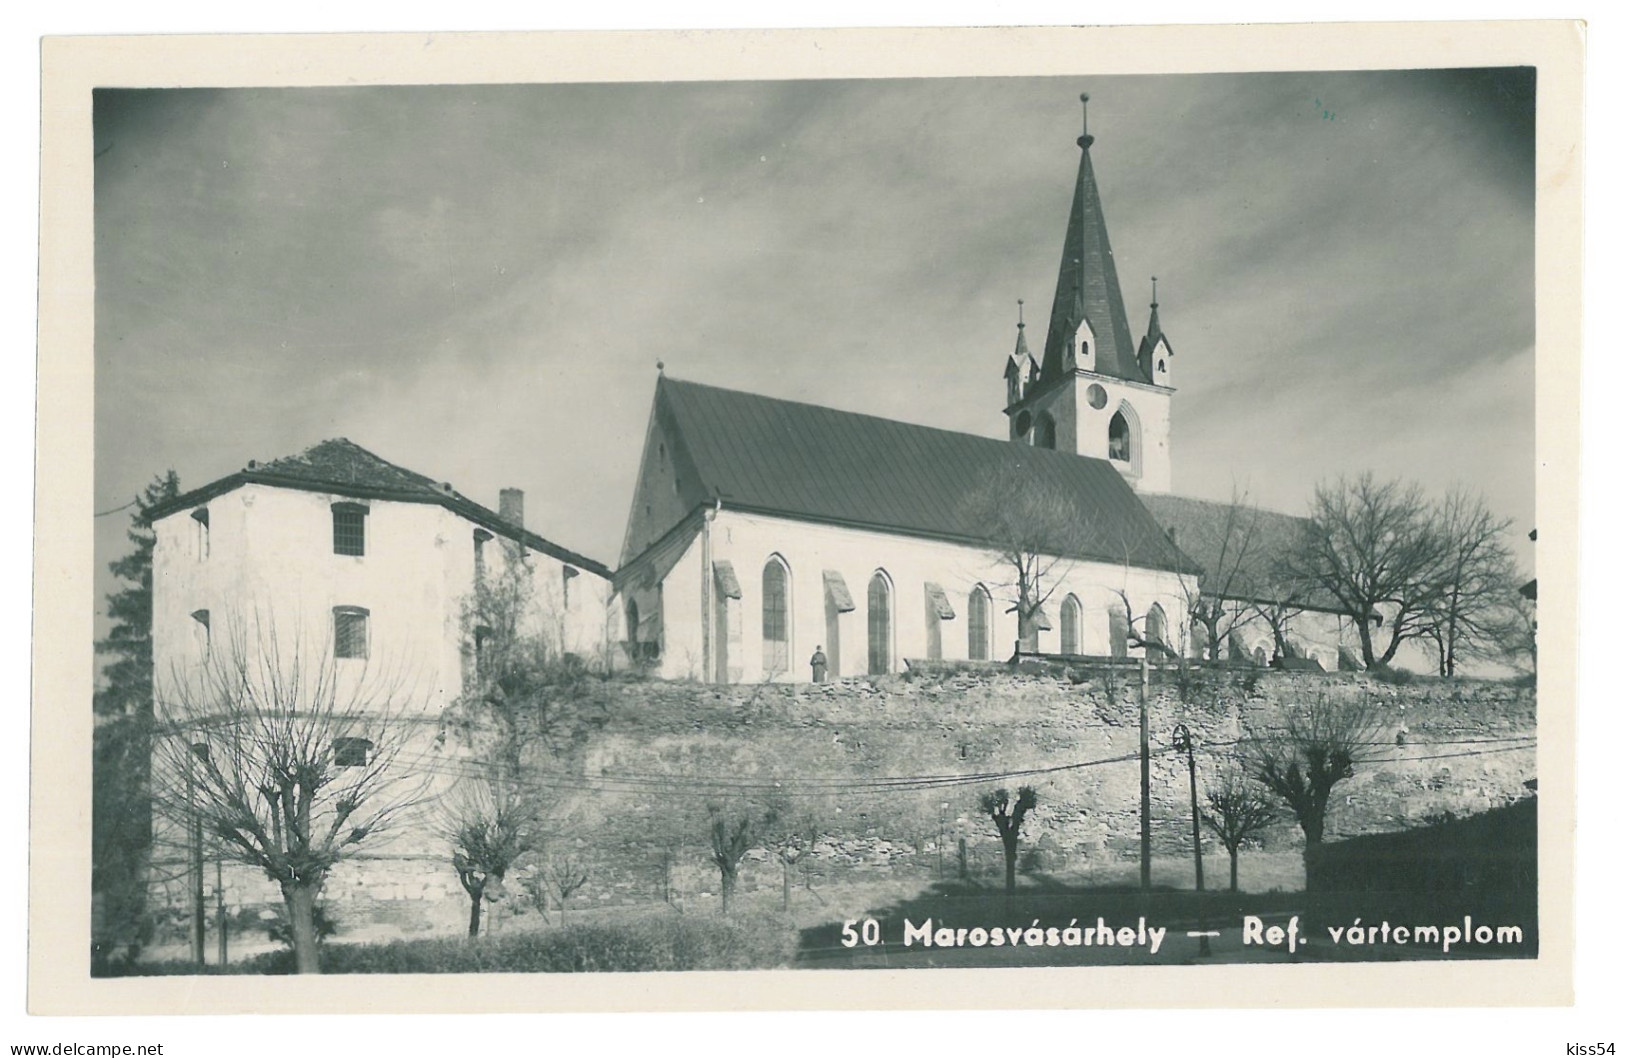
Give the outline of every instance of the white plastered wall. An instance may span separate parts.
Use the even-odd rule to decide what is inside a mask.
[[[824,570],[840,572],[856,608],[840,617],[840,676],[862,675],[868,671],[868,588],[872,575],[883,570],[891,586],[890,672],[902,671],[905,658],[927,657],[927,582],[942,586],[956,615],[941,623],[942,658],[949,661],[969,659],[969,595],[980,584],[992,594],[989,637],[991,658],[1004,659],[1013,652],[1017,632],[1009,574],[983,549],[936,540],[731,511],[724,507],[710,526],[711,561],[732,563],[743,597],[730,608],[730,630],[738,629],[727,658],[739,681],[808,681],[812,651],[820,645],[831,655],[826,629]],[[1060,650],[1060,604],[1069,592],[1077,596],[1083,608],[1082,651],[1093,654],[1110,653],[1109,610],[1124,590],[1138,618],[1160,603],[1174,635],[1186,626],[1184,597],[1177,574],[1092,562],[1070,562],[1055,567],[1060,579],[1045,608],[1053,629],[1040,633],[1039,648],[1046,653]],[[703,536],[698,536],[664,579],[658,594],[651,585],[632,590],[641,612],[649,605],[661,604],[662,654],[658,673],[669,678],[704,678],[706,650],[701,599]],[[763,672],[762,576],[765,563],[777,554],[789,568],[789,672]],[[710,604],[718,605],[713,584]]]

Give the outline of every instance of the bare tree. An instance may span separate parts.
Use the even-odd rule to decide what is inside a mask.
[[[1054,491],[1041,486],[1032,476],[1012,471],[983,481],[967,500],[970,512],[984,532],[989,556],[1005,578],[997,586],[1010,605],[1007,611],[1017,614],[1019,639],[1026,650],[1036,641],[1041,610],[1063,580],[1073,562],[1065,556],[1078,554],[1087,541],[1087,528],[1079,522],[1076,510]]]
[[[1356,696],[1322,694],[1312,706],[1289,706],[1282,727],[1253,740],[1249,769],[1255,778],[1290,808],[1304,836],[1306,871],[1313,871],[1314,855],[1323,838],[1331,794],[1337,784],[1354,776],[1357,764],[1369,756],[1381,723],[1371,700],[1363,694]]]
[[[1240,848],[1249,839],[1276,821],[1275,807],[1260,787],[1243,773],[1233,768],[1223,772],[1217,785],[1209,788],[1206,795],[1207,807],[1201,814],[1202,821],[1218,838],[1230,855],[1230,892],[1238,891],[1238,861]]]
[[[1512,556],[1504,537],[1511,520],[1494,517],[1481,498],[1459,489],[1449,492],[1436,509],[1434,522],[1442,552],[1437,574],[1437,581],[1425,619],[1426,634],[1437,647],[1440,677],[1455,676],[1458,659],[1465,655],[1481,655],[1493,652],[1497,645],[1496,623],[1516,595],[1516,577]]]
[[[442,831],[452,849],[452,864],[470,901],[468,936],[476,937],[480,929],[482,905],[505,896],[505,879],[521,860],[539,849],[545,824],[537,796],[516,779],[506,776],[495,766],[485,774],[462,782],[442,804]]]
[[[1533,674],[1537,669],[1537,640],[1536,601],[1533,596],[1535,582],[1531,581],[1508,598],[1490,622],[1489,631],[1495,645],[1494,657],[1522,673]]]
[[[771,806],[759,804],[745,798],[737,798],[726,802],[713,802],[707,806],[707,834],[711,858],[720,875],[722,909],[725,914],[729,910],[737,884],[739,866],[746,854],[761,843],[763,834],[776,822],[776,810]]]
[[[1356,624],[1364,663],[1368,666],[1388,665],[1402,644],[1425,633],[1438,589],[1438,574],[1445,551],[1437,527],[1418,486],[1397,482],[1377,482],[1369,472],[1352,479],[1343,478],[1317,487],[1308,523],[1297,548],[1288,557],[1289,571],[1298,582],[1332,596]],[[1387,641],[1379,653],[1372,637],[1377,626],[1384,627]]]
[[[549,856],[545,865],[547,879],[551,882],[559,911],[561,925],[565,922],[569,898],[586,884],[591,874],[585,865],[571,854],[561,851]]]
[[[399,681],[369,677],[364,662],[343,662],[357,671],[342,671],[328,652],[312,650],[295,635],[284,643],[267,621],[255,620],[253,640],[239,623],[215,628],[207,660],[197,668],[173,674],[157,694],[159,732],[154,741],[153,797],[158,810],[171,822],[213,837],[224,856],[261,870],[280,887],[290,922],[298,972],[320,973],[313,913],[317,897],[334,866],[377,837],[418,801],[425,782],[400,760],[412,730],[403,716],[417,707]]]
[[[1263,554],[1260,528],[1261,512],[1247,503],[1245,494],[1233,491],[1229,504],[1215,505],[1199,525],[1182,525],[1178,534],[1169,531],[1174,543],[1194,555],[1204,565],[1200,578],[1186,571],[1179,574],[1193,635],[1192,647],[1212,662],[1220,661],[1231,634],[1248,624],[1258,615],[1254,606],[1242,601],[1257,596],[1259,570],[1267,564],[1268,556]]]
[[[775,797],[770,811],[765,815],[761,841],[780,863],[782,875],[782,909],[789,910],[792,883],[792,873],[801,861],[811,852],[824,831],[826,818],[821,799],[809,795]]]
[[[1004,855],[1006,894],[1013,894],[1014,890],[1020,832],[1026,817],[1037,805],[1036,790],[1030,786],[1022,786],[1018,791],[1016,802],[1011,804],[1008,790],[1003,788],[981,795],[978,808],[992,819],[998,832]]]

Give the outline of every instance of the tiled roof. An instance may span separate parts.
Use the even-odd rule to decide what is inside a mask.
[[[345,438],[322,441],[299,454],[261,463],[251,460],[243,469],[157,506],[148,513],[153,522],[179,510],[191,508],[245,484],[259,484],[325,492],[355,497],[438,504],[492,531],[552,557],[603,577],[611,575],[608,567],[505,521],[500,515],[456,492],[451,486],[392,463]]]
[[[1086,136],[1079,142],[1083,148],[1075,192],[1068,223],[1041,368],[1040,385],[1044,387],[1063,377],[1064,352],[1077,331],[1081,316],[1086,316],[1095,336],[1095,371],[1101,375],[1141,382],[1153,381],[1139,366],[1128,321],[1088,146],[1092,139]]]
[[[1307,524],[1307,519],[1243,504],[1230,504],[1170,495],[1146,495],[1141,499],[1160,524],[1173,535],[1174,542],[1203,568],[1202,590],[1224,598],[1266,603],[1292,603],[1319,610],[1341,611],[1339,604],[1320,590],[1295,587],[1281,570],[1281,560],[1297,543]]]
[[[669,423],[696,480],[694,494],[702,503],[717,498],[727,507],[983,545],[992,543],[971,509],[976,492],[999,480],[1024,474],[1071,507],[1073,523],[1089,528],[1087,543],[1069,550],[1072,557],[1154,569],[1196,571],[1197,567],[1174,546],[1119,473],[1103,460],[661,377],[655,394],[656,414]]]

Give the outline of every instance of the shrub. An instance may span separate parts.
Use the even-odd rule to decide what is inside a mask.
[[[1371,675],[1376,681],[1396,686],[1407,686],[1415,680],[1415,674],[1409,670],[1401,667],[1377,666],[1370,670]]]
[[[600,923],[587,923],[472,939],[442,938],[375,944],[333,944],[322,947],[321,962],[325,973],[528,973],[605,971],[618,972],[757,969],[787,966],[793,957],[799,936],[789,920],[773,915],[737,915],[726,918],[658,911]],[[290,952],[273,952],[233,965],[227,973],[289,974],[293,968]],[[187,961],[138,965],[127,973],[160,975],[222,972],[213,966],[202,971]]]

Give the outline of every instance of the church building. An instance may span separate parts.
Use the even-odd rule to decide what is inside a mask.
[[[1200,566],[1182,552],[1139,497],[1170,490],[1174,351],[1159,322],[1155,293],[1145,331],[1135,343],[1117,276],[1086,132],[1078,141],[1082,153],[1041,360],[1030,351],[1023,318],[1004,372],[1008,442],[659,377],[617,577],[629,639],[661,675],[715,681],[806,680],[814,652],[822,653],[833,676],[898,672],[906,659],[1005,659],[1015,651],[1125,656],[1153,642],[1184,653]],[[986,517],[988,496],[1011,495],[1016,487],[1062,511],[1059,525],[1034,526],[1046,581],[1036,589],[1043,606],[1024,623],[1009,519]]]

